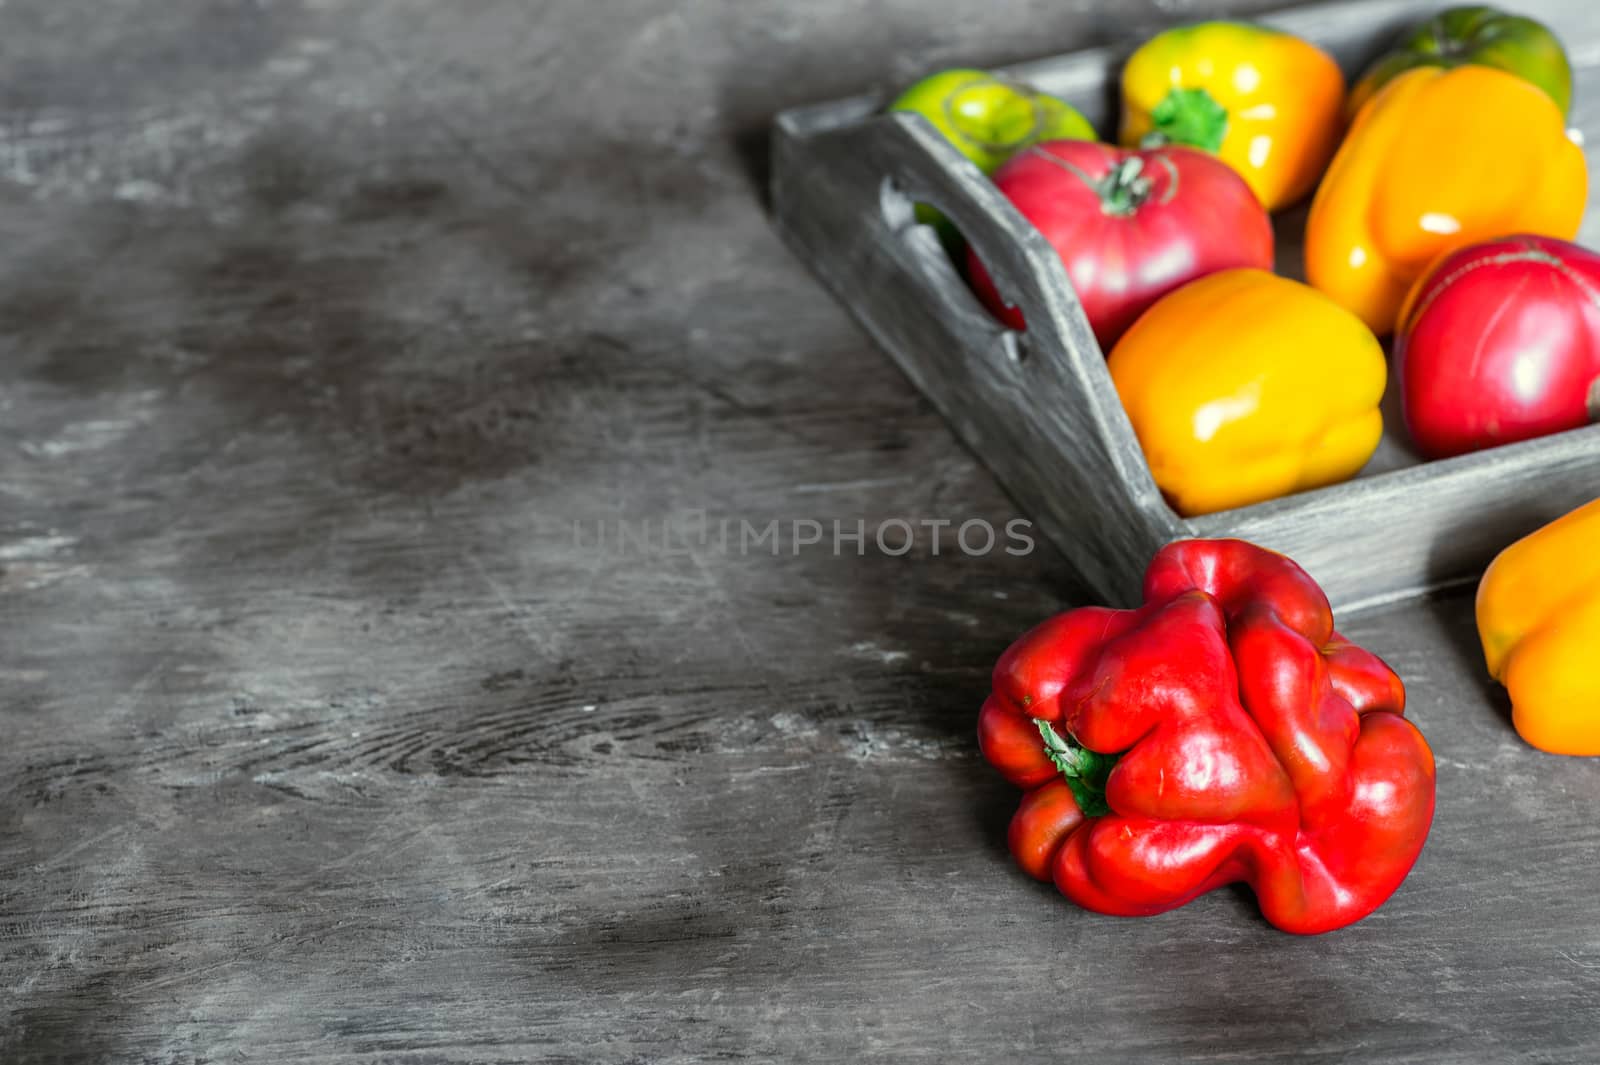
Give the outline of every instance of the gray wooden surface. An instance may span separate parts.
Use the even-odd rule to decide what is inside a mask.
[[[1132,33],[1216,4],[1012,2],[979,19],[957,0],[656,2],[7,0],[0,17],[0,886],[0,1061],[7,1062],[1014,1061],[1593,1062],[1600,1059],[1600,764],[1541,756],[1518,744],[1477,662],[1465,595],[1365,617],[1350,630],[1399,669],[1439,760],[1439,819],[1414,875],[1377,916],[1327,938],[1295,940],[1264,925],[1245,896],[1225,891],[1163,918],[1130,923],[1081,913],[1011,868],[1002,833],[1016,795],[977,758],[972,727],[992,660],[1014,634],[1077,596],[1056,554],[963,556],[952,527],[903,556],[761,549],[595,549],[595,522],[673,522],[693,540],[696,510],[717,521],[1013,520],[1018,514],[933,411],[779,243],[760,200],[761,132],[779,108],[897,82],[941,64],[1018,59]]]

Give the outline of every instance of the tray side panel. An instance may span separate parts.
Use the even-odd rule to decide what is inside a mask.
[[[1095,592],[1115,602],[1136,601],[1144,563],[1160,544],[1187,531],[1160,499],[1115,397],[1098,351],[1054,252],[978,171],[916,118],[887,115],[853,127],[797,138],[780,129],[776,143],[774,199],[779,229],[925,394],[1049,539],[1060,547]],[[911,199],[930,202],[955,220],[980,250],[1009,299],[1022,307],[1031,327],[1026,336],[1008,332],[991,319],[966,288],[930,228],[912,221]]]
[[[1598,426],[1361,480],[1243,510],[1210,515],[1190,520],[1199,535],[1238,536],[1290,555],[1320,582],[1337,609],[1355,611],[1444,586],[1471,581],[1500,549],[1563,513],[1600,496],[1600,430]]]

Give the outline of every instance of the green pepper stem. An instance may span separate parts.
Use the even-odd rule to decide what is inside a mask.
[[[1046,756],[1062,775],[1080,810],[1087,817],[1103,816],[1112,812],[1105,795],[1109,775],[1120,757],[1092,751],[1057,733],[1048,721],[1036,718],[1034,722],[1042,738]]]
[[[1204,89],[1180,88],[1173,88],[1151,112],[1152,131],[1143,140],[1143,146],[1152,147],[1172,143],[1196,147],[1215,154],[1220,148],[1227,130],[1229,112]]]

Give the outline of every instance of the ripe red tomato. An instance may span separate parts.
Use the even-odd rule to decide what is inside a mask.
[[[1018,154],[993,175],[995,184],[1055,248],[1104,352],[1151,303],[1186,282],[1223,269],[1239,267],[1273,268],[1273,236],[1270,219],[1246,183],[1230,167],[1205,152],[1177,146],[1131,151],[1096,142],[1060,140],[1037,145]],[[1015,329],[1025,327],[1020,311],[1004,303],[979,259],[969,251],[968,270],[977,294],[996,316]]]
[[[1437,458],[1584,426],[1600,411],[1600,255],[1572,243],[1548,237],[1519,235],[1476,244],[1440,258],[1414,286],[1401,313],[1394,352],[1405,420],[1414,444],[1427,456]]]

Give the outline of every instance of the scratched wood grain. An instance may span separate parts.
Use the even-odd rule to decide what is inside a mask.
[[[1226,892],[1154,921],[1123,922],[1080,913],[1012,869],[1002,838],[1015,795],[977,757],[972,728],[992,660],[1016,633],[1080,596],[1055,553],[963,555],[954,525],[921,532],[909,553],[718,544],[719,523],[986,521],[999,528],[1020,515],[937,415],[779,243],[761,201],[762,132],[776,111],[963,61],[998,62],[1129,37],[1214,4],[1002,4],[978,27],[955,0],[568,4],[9,0],[0,9],[0,944],[0,1061],[9,1063],[920,1061],[1552,1063],[1600,1060],[1600,898],[1593,889],[1600,765],[1537,755],[1517,743],[1475,660],[1468,599],[1444,598],[1361,619],[1350,631],[1397,666],[1439,759],[1439,822],[1414,875],[1380,914],[1335,936],[1295,941],[1264,925],[1245,896]]]

